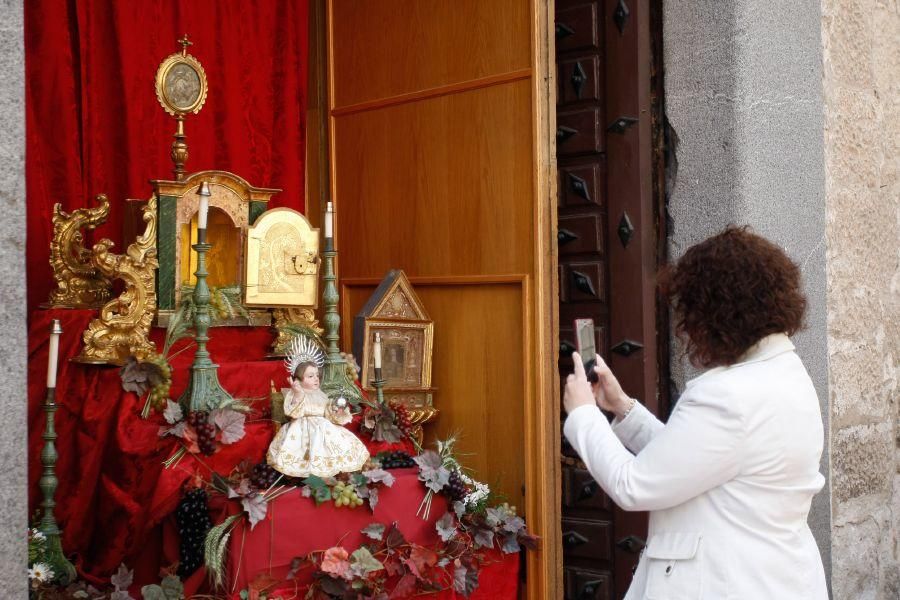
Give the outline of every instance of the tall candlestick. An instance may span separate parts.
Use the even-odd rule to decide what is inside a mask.
[[[375,336],[374,349],[374,369],[382,369],[382,350],[381,337],[380,333],[376,332]]]
[[[327,205],[325,216],[325,237],[329,239],[333,237],[333,203],[329,201]]]
[[[49,355],[47,377],[47,388],[55,388],[56,386],[58,359],[59,339],[62,330],[59,319],[54,319],[51,326],[49,342]]]
[[[58,457],[55,446],[56,434],[54,424],[54,415],[58,408],[55,398],[59,335],[63,332],[59,320],[53,319],[50,331],[47,385],[47,395],[43,407],[46,417],[46,426],[42,436],[44,443],[41,453],[43,472],[39,482],[43,497],[41,504],[43,512],[39,528],[46,538],[44,559],[54,574],[53,579],[65,585],[75,580],[75,568],[65,557],[61,544],[61,532],[55,519],[55,494],[58,483],[55,468]]]

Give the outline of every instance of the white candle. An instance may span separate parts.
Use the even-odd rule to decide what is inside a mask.
[[[47,388],[56,388],[57,369],[59,342],[59,337],[62,332],[59,320],[55,319],[52,323],[49,341],[49,354],[47,378]]]
[[[374,351],[374,369],[381,369],[382,365],[381,340],[380,332],[375,334]]]
[[[209,196],[202,195],[199,200],[198,221],[198,229],[206,229],[207,227],[208,214],[209,204]]]
[[[333,238],[333,204],[329,201],[327,205],[325,216],[325,238]]]

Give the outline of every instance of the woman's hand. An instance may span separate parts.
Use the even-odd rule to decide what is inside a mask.
[[[605,411],[611,412],[620,418],[632,407],[635,401],[625,394],[616,378],[608,366],[598,354],[594,370],[598,377],[598,382],[592,385],[594,397],[598,406]],[[580,363],[580,356],[576,362],[576,372]]]
[[[591,405],[595,404],[595,398],[590,385],[587,379],[582,360],[579,354],[576,352],[572,354],[574,362],[574,373],[568,375],[565,388],[563,401],[566,412],[570,413],[577,408],[584,405]]]

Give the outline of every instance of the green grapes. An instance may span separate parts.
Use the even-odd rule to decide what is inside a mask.
[[[343,482],[338,482],[332,489],[332,497],[336,507],[357,507],[363,505],[363,500],[358,495],[355,488],[351,485]]]

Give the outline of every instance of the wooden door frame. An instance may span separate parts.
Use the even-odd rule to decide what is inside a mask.
[[[541,551],[528,553],[526,595],[531,600],[563,597],[561,515],[560,417],[558,407],[559,377],[557,371],[559,344],[559,295],[557,237],[556,84],[555,59],[555,2],[551,0],[533,0],[532,36],[533,146],[535,171],[534,184],[534,277],[533,296],[527,304],[534,312],[529,320],[534,324],[531,363],[534,375],[532,401],[526,406],[525,423],[526,437],[532,442],[526,450],[526,519],[532,529],[541,535]]]

